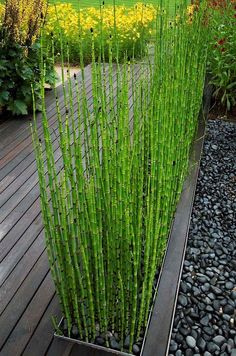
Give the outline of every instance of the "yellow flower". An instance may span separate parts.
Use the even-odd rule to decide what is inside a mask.
[[[68,38],[77,36],[79,29],[82,34],[88,31],[91,27],[99,33],[102,27],[103,34],[107,35],[114,31],[114,24],[116,29],[117,34],[125,33],[134,31],[136,38],[140,38],[140,28],[147,28],[147,34],[150,34],[150,27],[151,27],[156,15],[156,8],[152,5],[145,5],[141,3],[137,3],[134,7],[128,8],[124,6],[116,6],[116,19],[114,19],[114,10],[113,6],[104,6],[101,13],[100,10],[93,7],[82,9],[79,14],[70,4],[59,4],[55,6],[49,6],[46,28],[47,33],[62,31]]]
[[[2,23],[5,10],[5,6],[1,4],[0,5],[0,25]]]
[[[188,18],[187,23],[191,24],[193,20],[193,16],[196,10],[197,12],[198,8],[198,5],[196,4],[191,4],[193,5],[189,5],[187,8],[187,15],[189,16],[189,20]]]

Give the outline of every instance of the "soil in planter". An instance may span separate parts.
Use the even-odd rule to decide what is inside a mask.
[[[189,356],[198,355],[209,356],[213,355],[236,356],[236,350],[236,123],[226,122],[222,120],[209,120],[206,137],[195,199],[191,221],[188,244],[185,259],[176,312],[169,351],[169,356]]]
[[[216,101],[215,101],[211,103],[213,104],[212,105],[210,111],[208,115],[208,118],[212,120],[218,119],[222,119],[228,121],[236,122],[236,105],[232,107],[230,111],[226,111],[225,105],[224,107],[220,102]]]

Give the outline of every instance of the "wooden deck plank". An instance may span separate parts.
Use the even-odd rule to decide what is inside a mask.
[[[37,261],[45,250],[45,245],[41,234],[39,237],[34,243],[31,249],[27,251],[15,268],[5,281],[1,287],[0,296],[0,314],[2,313],[10,302],[14,295],[20,287],[27,276],[34,266]],[[48,262],[46,265],[48,266]]]
[[[52,342],[54,337],[54,333],[52,324],[51,319],[52,315],[56,320],[60,320],[61,316],[60,306],[59,305],[59,301],[56,293],[53,297],[37,327],[29,342],[23,351],[23,356],[40,356],[44,355],[47,351],[48,347]],[[38,345],[36,350],[35,345]]]
[[[11,186],[1,194],[0,201],[0,207],[5,212],[0,215],[0,225],[4,221],[6,217],[10,214],[14,205],[18,205],[30,192],[34,190],[36,185],[39,192],[38,183],[38,175],[36,165],[34,165],[34,169],[30,176],[31,170],[27,171],[25,176],[23,173],[23,177],[19,177],[14,184],[14,191]],[[58,144],[56,144],[57,148],[54,152],[56,165],[59,171],[62,166],[62,162],[60,149],[58,148]]]
[[[10,246],[8,250],[1,254],[2,260],[1,259],[0,278],[0,286],[1,286],[13,270],[22,257],[24,255],[27,253],[28,249],[32,247],[39,234],[41,233],[42,229],[41,214],[35,219],[34,224],[30,225],[22,236],[13,244],[11,249]],[[36,224],[36,229],[35,227]]]
[[[1,243],[0,256],[0,260],[1,262],[13,247],[21,238],[25,234],[31,234],[33,240],[35,232],[38,235],[38,231],[42,231],[41,216],[39,217],[40,212],[39,208],[40,204],[38,199],[30,208],[28,212],[17,222],[7,234],[3,236]]]
[[[49,272],[46,277],[43,281],[40,287],[37,291],[24,313],[19,320],[4,345],[1,351],[2,356],[16,355],[20,355],[23,351],[35,330],[41,319],[48,305],[54,296],[55,290],[53,282]]]
[[[32,175],[21,185],[16,184],[14,184],[14,188],[16,185],[16,189],[13,193],[12,189],[9,189],[1,194],[0,203],[0,208],[1,206],[3,212],[0,217],[0,224],[2,223],[11,212],[15,204],[16,207],[33,189],[37,184],[38,182],[38,177],[37,172],[34,171]]]
[[[33,267],[29,272],[27,276],[13,296],[9,303],[1,313],[0,319],[2,327],[0,334],[0,343],[1,347],[2,347],[11,333],[17,323],[30,303],[33,297],[37,291],[41,284],[44,279],[48,273],[49,269],[46,253],[42,253],[39,259],[35,263]]]
[[[39,195],[38,188],[38,186],[37,186],[29,192],[29,193],[11,212],[0,225],[0,242],[7,235],[10,230],[16,226],[17,223],[19,229],[19,225],[23,227],[29,225],[32,220],[32,215],[29,213],[33,210],[32,209],[33,204],[38,211],[40,207],[39,197],[38,199],[36,198],[40,196]]]
[[[31,165],[36,165],[34,153],[33,155],[33,151],[28,158],[27,160],[24,160],[18,165],[8,174],[0,181],[0,194],[10,185],[12,184],[15,179],[20,179],[22,173],[24,173],[28,168],[29,170]]]
[[[22,118],[18,118],[7,120],[0,124],[0,132],[1,138],[0,147],[3,148],[5,143],[6,145],[7,143],[8,141],[9,143],[9,136],[11,137],[15,135],[17,135],[17,131],[20,129],[23,129],[28,126],[28,122],[29,120],[27,116],[27,118],[20,119]]]
[[[38,220],[41,224],[35,227],[35,226],[30,225],[25,232],[21,237],[13,246],[8,253],[5,253],[1,262],[0,275],[0,286],[2,286],[5,281],[17,265],[22,258],[22,256],[26,257],[29,249],[33,249],[35,242],[39,235],[41,239],[43,229],[42,228],[41,217],[39,214]],[[29,252],[32,253],[32,250]]]

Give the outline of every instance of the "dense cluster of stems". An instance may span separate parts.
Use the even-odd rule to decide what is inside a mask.
[[[57,127],[52,130],[47,119],[47,109],[43,103],[42,115],[43,135],[38,132],[36,119],[32,130],[38,168],[46,243],[52,274],[68,326],[68,335],[71,335],[72,324],[77,326],[80,340],[93,342],[98,334],[109,338],[108,331],[117,333],[122,347],[126,336],[130,336],[130,353],[133,345],[143,334],[147,323],[152,300],[156,272],[162,261],[172,220],[188,167],[189,153],[196,129],[203,91],[205,74],[207,31],[202,25],[201,11],[195,14],[193,21],[189,24],[184,6],[177,10],[172,23],[168,11],[161,9],[156,10],[155,37],[143,57],[142,63],[136,63],[127,57],[121,65],[116,60],[115,47],[119,52],[119,44],[116,37],[116,22],[110,37],[110,54],[109,63],[104,63],[102,40],[99,58],[95,58],[92,51],[91,78],[87,79],[83,65],[83,46],[80,50],[81,75],[63,79],[64,96],[63,103],[56,95]],[[62,44],[62,51],[69,63],[69,55]],[[88,92],[87,85],[91,79],[91,96]],[[102,10],[101,6],[101,32],[102,28]],[[55,134],[59,141],[55,145]],[[42,75],[42,96],[44,83]]]

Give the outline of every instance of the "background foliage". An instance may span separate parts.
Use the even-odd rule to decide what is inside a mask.
[[[210,23],[211,41],[209,50],[208,67],[212,77],[212,82],[215,87],[214,95],[229,111],[232,106],[236,104],[236,2],[228,0],[216,0],[209,2],[210,14]]]
[[[78,0],[49,0],[49,3],[52,4],[66,3],[70,3],[72,4],[74,8],[79,9],[79,7],[81,8],[92,7],[99,8],[101,2],[103,1],[97,0],[82,0],[78,2]],[[137,1],[138,0],[105,0],[104,2],[105,6],[109,5],[113,5],[114,3],[118,6],[120,6],[133,7]],[[151,4],[155,6],[161,5],[159,0],[145,0],[141,2],[144,4]],[[173,7],[174,9],[175,4],[179,2],[178,1],[170,0],[171,7]],[[164,5],[169,0],[165,0],[165,3],[163,2]]]

